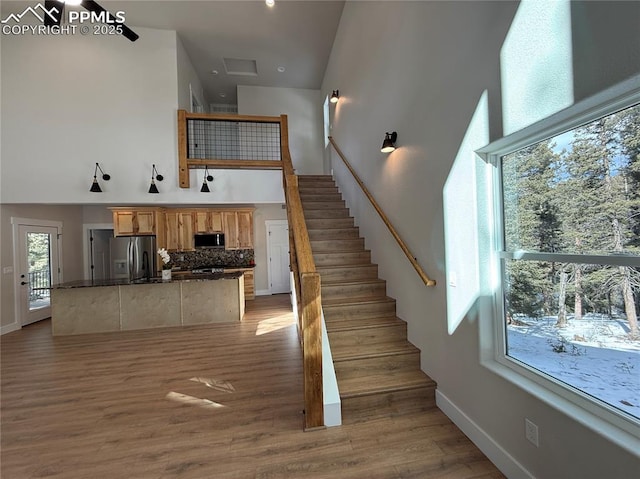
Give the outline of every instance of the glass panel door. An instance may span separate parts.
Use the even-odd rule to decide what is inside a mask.
[[[58,262],[58,231],[57,227],[43,226],[19,225],[19,238],[20,274],[21,324],[24,325],[47,318],[51,316],[50,291],[50,286],[58,282],[59,273]]]

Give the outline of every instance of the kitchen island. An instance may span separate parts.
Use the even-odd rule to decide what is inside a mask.
[[[160,327],[172,327],[214,323],[237,322],[242,320],[245,306],[243,273],[239,272],[190,275],[184,275],[169,281],[155,278],[132,281],[124,280],[74,281],[51,286],[52,332],[53,336],[144,329]]]

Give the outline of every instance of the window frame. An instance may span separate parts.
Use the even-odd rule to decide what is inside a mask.
[[[512,152],[576,128],[600,117],[605,116],[640,102],[640,76],[635,76],[627,80],[512,134],[500,139],[475,152],[485,161],[487,182],[485,192],[491,211],[486,212],[487,231],[491,232],[488,253],[492,270],[487,272],[492,284],[491,300],[486,304],[481,317],[480,326],[481,364],[555,408],[628,450],[637,455],[640,444],[640,420],[514,358],[508,356],[506,346],[506,329],[504,325],[504,312],[503,266],[506,259],[547,260],[551,257],[560,262],[597,263],[604,260],[606,264],[628,264],[630,258],[605,255],[584,255],[529,252],[505,252],[504,247],[504,224],[502,198],[501,157]],[[640,265],[640,259],[631,256],[633,265]]]

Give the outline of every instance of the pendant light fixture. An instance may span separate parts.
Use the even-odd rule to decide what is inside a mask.
[[[330,102],[335,104],[336,103],[339,101],[339,90],[333,90],[332,94],[330,98]]]
[[[104,173],[103,171],[97,162],[96,162],[94,170],[94,173],[93,182],[91,186],[89,191],[92,192],[98,193],[102,192],[102,190],[97,180],[97,173],[99,169],[103,177],[101,178],[105,181],[111,180],[110,179],[110,175]]]
[[[158,194],[159,192],[154,180],[161,181],[165,178],[164,177],[158,173],[154,163],[152,166],[152,170],[151,183],[149,188],[148,193],[154,194]]]
[[[212,182],[214,180],[213,176],[209,174],[208,169],[205,165],[205,173],[202,186],[200,192],[209,193],[210,191],[208,184],[208,182]]]
[[[396,149],[395,143],[397,139],[397,132],[391,132],[393,133],[386,132],[384,140],[380,151],[383,153],[390,153]]]

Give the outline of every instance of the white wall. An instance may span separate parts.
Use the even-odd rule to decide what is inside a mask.
[[[177,70],[178,92],[178,108],[191,112],[191,92],[195,96],[201,106],[206,110],[208,105],[201,82],[193,65],[187,53],[179,36],[176,36],[177,46]]]
[[[346,3],[322,87],[322,97],[339,88],[341,100],[332,111],[333,137],[427,273],[439,281],[435,289],[424,286],[336,155],[331,158],[336,179],[388,286],[388,294],[397,299],[397,315],[408,322],[409,339],[422,350],[422,369],[438,382],[439,396],[479,431],[483,445],[497,454],[510,477],[524,477],[528,472],[539,478],[572,477],[579,478],[634,477],[639,459],[480,365],[479,320],[473,310],[483,298],[478,296],[455,331],[448,333],[446,298],[443,188],[460,151],[471,151],[502,135],[500,60],[501,48],[519,3],[513,2],[350,2]],[[638,2],[571,2],[574,81],[574,102],[640,71],[639,42],[633,22],[640,15]],[[540,427],[541,447],[535,448],[524,438],[524,417],[532,418]],[[379,153],[385,131],[398,131],[398,150],[389,155]],[[469,248],[463,236],[458,244],[447,244],[447,248]],[[463,156],[472,168],[472,155]]]
[[[111,204],[244,203],[283,202],[281,173],[273,171],[226,171],[212,172],[216,179],[211,186],[212,193],[204,196],[199,191],[203,172],[191,170],[192,187],[186,190],[178,187],[177,169],[177,109],[184,100],[184,83],[192,76],[183,54],[179,56],[176,32],[135,27],[140,39],[133,43],[121,37],[111,37],[71,35],[52,37],[4,35],[2,40],[1,127],[2,140],[1,151],[2,172],[0,202],[6,203]],[[89,193],[95,161],[113,178],[108,182],[101,182],[103,194]],[[158,185],[160,195],[148,195],[152,163],[166,179]]]
[[[254,115],[277,116],[284,114],[288,115],[289,139],[289,146],[293,164],[297,174],[322,174],[323,145],[322,100],[319,90],[246,86],[240,85],[237,90],[238,102],[238,113],[242,115]]]

